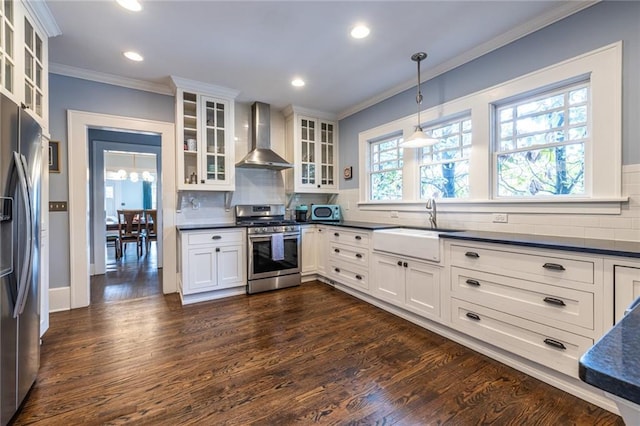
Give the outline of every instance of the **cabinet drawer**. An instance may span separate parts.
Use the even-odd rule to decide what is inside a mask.
[[[577,287],[581,285],[594,283],[594,261],[588,259],[582,260],[565,258],[553,255],[549,256],[523,253],[514,253],[509,251],[451,244],[450,250],[451,265],[484,271],[504,274],[508,271],[509,275],[541,282],[568,287]]]
[[[588,338],[529,321],[501,312],[452,298],[451,303],[451,317],[452,323],[455,328],[476,338],[505,350],[516,354],[576,378],[578,377],[578,366],[580,356],[593,345],[593,339]]]
[[[187,241],[189,245],[212,244],[242,243],[244,240],[244,235],[243,230],[208,230],[205,232],[189,232]]]
[[[360,266],[367,269],[369,265],[369,259],[368,250],[364,250],[363,248],[340,244],[333,242],[329,244],[329,253],[330,257],[336,260],[340,260],[350,262]]]
[[[330,228],[328,231],[328,241],[331,242],[342,243],[347,244],[358,247],[369,248],[370,238],[370,233],[363,231],[361,232],[353,230],[347,230],[343,228]]]
[[[350,287],[363,291],[369,292],[369,279],[367,269],[359,268],[346,262],[336,261],[334,259],[330,259],[328,265],[328,274],[330,278]]]
[[[451,291],[453,297],[476,303],[544,324],[574,332],[591,332],[594,327],[594,293],[554,286],[531,281],[527,281],[483,272],[451,267]]]

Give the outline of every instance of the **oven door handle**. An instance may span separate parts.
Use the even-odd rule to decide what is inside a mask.
[[[267,242],[271,241],[271,239],[270,235],[264,235],[264,234],[260,236],[249,236],[249,241],[252,242]],[[299,238],[300,234],[285,234],[283,238],[286,240],[296,240]]]

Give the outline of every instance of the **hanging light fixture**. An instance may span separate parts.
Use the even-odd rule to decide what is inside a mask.
[[[418,121],[415,131],[409,138],[403,140],[400,144],[401,147],[406,148],[413,148],[430,146],[439,142],[439,140],[432,138],[425,133],[421,127],[420,114],[420,108],[423,98],[421,92],[420,69],[420,64],[428,55],[424,52],[419,52],[412,55],[411,59],[417,63],[417,74],[418,80],[416,100]]]

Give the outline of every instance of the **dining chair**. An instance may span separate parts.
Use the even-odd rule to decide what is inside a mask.
[[[112,231],[107,231],[106,236],[106,242],[107,248],[113,246],[114,248],[115,255],[115,259],[118,260],[121,256],[121,248],[119,234]]]
[[[126,252],[127,243],[135,243],[137,248],[137,254],[139,258],[143,252],[143,245],[144,235],[141,231],[141,224],[143,216],[143,210],[118,210],[118,227],[121,250],[120,251],[123,257]]]
[[[149,253],[150,246],[152,241],[157,241],[157,210],[153,209],[153,210],[144,210],[145,226],[145,230],[144,230],[146,246],[146,253]]]

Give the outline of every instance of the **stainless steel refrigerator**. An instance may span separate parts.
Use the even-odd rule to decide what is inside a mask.
[[[40,251],[40,193],[42,162],[41,129],[37,122],[8,97],[0,94],[0,357],[0,425],[8,423],[21,405],[35,380],[39,366],[39,335],[40,317],[39,313]]]

